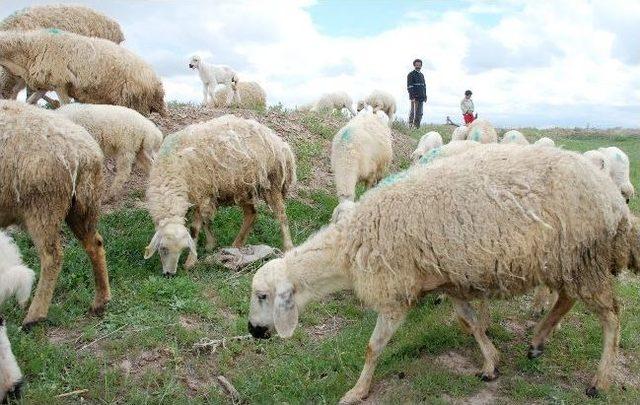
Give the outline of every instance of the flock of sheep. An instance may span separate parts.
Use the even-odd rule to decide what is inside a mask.
[[[254,276],[250,301],[249,332],[256,338],[293,335],[303,306],[334,291],[349,289],[380,315],[366,352],[364,369],[355,386],[341,400],[348,404],[367,397],[379,355],[419,298],[429,292],[448,294],[464,327],[475,336],[483,355],[482,380],[496,379],[499,353],[486,335],[487,321],[469,302],[480,299],[483,312],[489,299],[514,297],[536,288],[539,303],[547,300],[550,292],[556,297],[548,314],[536,327],[528,356],[541,356],[545,339],[578,299],[599,317],[604,333],[602,360],[586,394],[592,396],[609,385],[619,339],[618,305],[612,285],[614,276],[623,269],[640,271],[640,224],[626,205],[635,192],[629,180],[629,159],[619,148],[604,148],[581,155],[555,147],[551,139],[543,138],[531,145],[519,131],[508,131],[500,141],[491,123],[482,119],[456,129],[447,145],[436,131],[424,135],[412,155],[413,167],[386,177],[393,157],[390,125],[396,110],[395,99],[384,91],[375,91],[354,106],[346,92],[330,93],[304,108],[314,110],[348,109],[353,117],[336,133],[331,146],[331,162],[339,201],[330,223],[297,248],[293,246],[285,210],[285,198],[296,181],[296,159],[290,146],[271,129],[255,121],[227,115],[164,136],[147,115],[166,112],[162,82],[147,63],[117,44],[125,40],[117,23],[102,14],[81,6],[40,6],[17,12],[0,23],[0,91],[3,98],[13,99],[27,86],[31,104],[54,90],[63,106],[53,111],[12,100],[0,100],[0,228],[20,224],[30,234],[42,263],[37,287],[23,323],[23,331],[46,318],[62,262],[61,228],[66,223],[85,249],[93,266],[96,291],[92,312],[103,313],[111,297],[103,239],[96,230],[104,191],[103,174],[105,156],[115,158],[117,172],[105,199],[117,199],[135,163],[150,174],[145,198],[156,230],[144,253],[146,259],[158,252],[165,275],[175,275],[181,253],[188,250],[185,268],[197,263],[197,237],[204,230],[208,250],[217,245],[210,222],[219,206],[240,205],[245,218],[233,246],[243,246],[256,217],[257,199],[263,198],[280,223],[285,256],[267,262]],[[231,68],[207,64],[196,56],[188,64],[198,71],[203,84],[203,100],[218,106],[265,106],[266,94],[256,82],[243,83]],[[19,250],[10,237],[0,231],[0,303],[13,295],[22,308],[28,303],[35,273],[23,264]],[[0,400],[19,391],[22,377],[0,317]],[[368,190],[356,203],[356,185],[362,181]]]

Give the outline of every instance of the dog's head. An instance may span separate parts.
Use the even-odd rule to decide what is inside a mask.
[[[200,65],[201,61],[201,60],[200,56],[196,55],[194,55],[190,60],[189,64],[189,68],[194,69],[198,69]]]

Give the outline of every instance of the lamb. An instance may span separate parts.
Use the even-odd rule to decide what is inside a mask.
[[[183,248],[189,248],[190,252],[185,264],[188,269],[197,261],[196,243],[204,220],[207,248],[211,248],[216,244],[210,228],[211,219],[219,205],[237,204],[243,209],[244,217],[242,227],[233,244],[235,248],[244,245],[256,216],[256,198],[263,197],[280,223],[284,249],[293,248],[283,199],[296,181],[296,169],[295,158],[289,145],[267,127],[252,120],[226,115],[209,121],[192,125],[165,138],[158,157],[152,166],[147,194],[148,206],[156,231],[145,253],[145,259],[150,258],[156,250],[160,253],[164,275],[175,275],[179,257]],[[195,207],[193,223],[190,234],[185,225],[185,216],[191,204]]]
[[[416,148],[412,154],[411,157],[414,163],[421,159],[425,155],[430,151],[437,148],[441,147],[443,144],[442,138],[438,132],[435,131],[431,131],[422,136]]]
[[[543,137],[534,142],[534,145],[543,146],[549,146],[553,147],[555,146],[555,142],[550,138],[546,137]]]
[[[321,96],[316,102],[299,108],[301,111],[324,112],[329,111],[331,112],[335,110],[341,111],[346,108],[350,113],[352,117],[356,116],[356,112],[354,110],[352,105],[353,103],[351,98],[345,91],[335,91],[337,92],[327,93]]]
[[[35,276],[35,272],[23,264],[19,249],[11,237],[0,230],[0,256],[2,259],[0,262],[0,305],[9,297],[14,296],[21,307],[25,307],[31,294],[31,290]]]
[[[214,92],[213,105],[218,108],[227,106],[228,100],[232,100],[231,105],[241,108],[254,109],[264,109],[266,106],[266,93],[262,87],[256,82],[246,82],[242,81],[237,84],[237,97],[231,88],[225,85],[221,85],[216,88]]]
[[[23,376],[12,351],[10,342],[8,338],[4,319],[0,316],[0,403],[6,403],[7,399],[12,398],[18,398],[20,395],[21,387],[23,383]]]
[[[0,22],[0,31],[25,31],[50,28],[63,30],[85,36],[102,38],[118,44],[124,41],[124,36],[118,23],[114,20],[101,13],[87,7],[74,5],[44,5],[26,8],[11,15]],[[0,66],[0,95],[6,99],[16,99],[19,92],[25,88],[24,80],[17,76],[11,74],[5,69]]]
[[[22,224],[30,235],[39,253],[41,268],[39,281],[35,294],[23,323],[24,330],[46,318],[58,276],[62,266],[61,225],[64,220],[79,241],[80,240],[92,263],[96,287],[96,294],[92,309],[95,313],[102,313],[110,298],[110,293],[103,241],[97,229],[102,183],[103,156],[97,143],[83,128],[53,112],[12,100],[0,100],[0,229],[13,224]]]
[[[163,140],[162,132],[156,127],[154,123],[134,110],[120,106],[73,103],[58,109],[57,113],[86,129],[93,138],[97,141],[105,156],[115,158],[117,172],[107,196],[108,200],[116,198],[120,193],[131,172],[133,164],[137,163],[147,174]]]
[[[253,278],[248,329],[255,338],[268,338],[274,330],[282,337],[291,337],[298,323],[298,314],[308,302],[339,290],[351,289],[364,304],[378,312],[378,320],[366,352],[364,368],[357,383],[342,399],[342,403],[353,403],[365,398],[369,391],[377,359],[410,310],[424,293],[442,291],[453,297],[458,315],[463,318],[479,343],[485,359],[481,378],[488,380],[495,378],[498,352],[477,323],[476,315],[468,301],[473,299],[517,296],[538,285],[544,284],[560,291],[560,298],[550,313],[536,328],[529,352],[530,357],[537,357],[554,324],[566,314],[578,299],[599,316],[604,332],[601,363],[586,393],[591,396],[608,387],[616,356],[619,333],[618,306],[613,288],[614,274],[626,267],[637,273],[640,269],[640,223],[634,218],[613,184],[577,154],[554,148],[529,148],[513,145],[488,145],[460,155],[408,170],[405,177],[367,193],[344,220],[329,225],[283,257],[272,260],[259,269]]]
[[[390,93],[380,90],[374,90],[365,99],[358,101],[357,110],[359,112],[367,106],[371,106],[374,113],[378,111],[384,111],[389,118],[389,123],[392,124],[397,107],[395,99]]]
[[[508,143],[522,145],[529,145],[529,141],[526,138],[520,131],[514,130],[508,130],[503,136],[500,142],[504,144]]]
[[[105,39],[86,37],[51,29],[25,32],[6,31],[0,33],[0,64],[9,70],[12,74],[20,76],[28,86],[36,91],[28,101],[33,102],[47,91],[56,91],[62,104],[68,104],[71,97],[82,103],[122,105],[134,109],[144,115],[154,112],[165,114],[166,108],[163,100],[164,92],[161,81],[149,65],[130,51]]]
[[[487,143],[495,143],[499,140],[495,129],[488,120],[481,119],[477,119],[467,126],[461,126],[456,128],[453,132],[451,140],[471,140],[486,144]]]
[[[217,85],[226,85],[233,90],[233,96],[228,98],[223,106],[228,107],[234,99],[240,101],[238,94],[237,85],[239,80],[236,72],[230,67],[223,65],[214,65],[204,62],[200,56],[195,55],[190,59],[189,68],[198,70],[199,76],[203,84],[203,104],[209,104],[209,97],[213,103],[215,99],[215,90]]]
[[[331,160],[331,166],[334,174],[337,192],[340,202],[333,214],[336,218],[346,201],[354,201],[357,184],[362,181],[368,189],[374,186],[386,173],[392,161],[393,153],[392,148],[391,133],[386,121],[384,112],[380,111],[374,114],[370,112],[362,113],[355,116],[343,127],[337,133],[332,141]]]
[[[635,190],[629,178],[630,174],[630,165],[628,157],[623,151],[616,147],[607,147],[585,152],[584,155],[592,164],[609,176],[618,187],[625,200],[629,203],[630,199],[635,195]]]

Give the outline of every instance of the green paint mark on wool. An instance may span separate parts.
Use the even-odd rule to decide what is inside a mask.
[[[407,177],[407,173],[406,171],[402,171],[402,172],[395,173],[388,176],[382,180],[381,180],[377,186],[378,187],[382,187],[394,184],[403,179]]]
[[[341,135],[341,141],[346,143],[351,141],[353,136],[352,132],[350,128],[345,128]]]
[[[163,142],[159,151],[159,156],[167,156],[171,154],[175,149],[178,141],[178,135],[176,134],[172,134],[165,138]]]
[[[422,156],[419,161],[420,164],[427,164],[431,162],[437,158],[441,154],[441,150],[440,146],[435,148],[431,149],[428,153]]]
[[[55,28],[52,28],[48,29],[48,32],[52,34],[60,34],[62,31],[59,29]]]
[[[621,162],[625,161],[624,160],[622,156],[619,152],[616,152],[616,160]]]
[[[513,132],[510,136],[510,139],[515,140],[516,136],[515,132],[514,134]]]
[[[481,137],[481,133],[480,129],[476,128],[475,127],[472,131],[471,136],[471,140],[476,141],[480,141]]]

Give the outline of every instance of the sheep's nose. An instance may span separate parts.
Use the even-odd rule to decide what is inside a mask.
[[[7,393],[7,398],[4,400],[9,399],[16,400],[20,398],[22,394],[22,392],[23,380],[19,380],[21,381],[16,382],[13,386]]]
[[[268,328],[263,326],[255,326],[250,323],[252,322],[248,322],[248,329],[251,335],[255,338],[262,339],[266,339],[270,338],[270,334]]]

